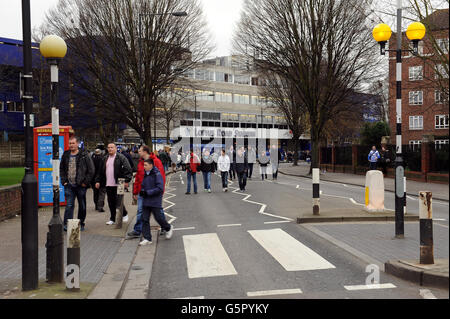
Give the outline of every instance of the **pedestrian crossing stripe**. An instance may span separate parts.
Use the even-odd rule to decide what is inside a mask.
[[[247,292],[247,296],[249,297],[266,296],[280,295],[289,294],[300,294],[303,292],[299,289],[282,289],[278,290],[271,290],[261,291]]]
[[[183,236],[183,242],[185,250],[188,274],[188,278],[195,278],[221,276],[232,275],[238,275],[218,236],[216,233],[204,233],[206,234],[188,235]]]
[[[357,290],[362,290],[379,289],[396,288],[396,286],[394,284],[390,283],[387,283],[383,284],[378,284],[360,285],[356,285],[344,286],[344,288],[350,291]]]
[[[249,230],[250,235],[270,254],[284,267],[286,271],[296,271],[315,270],[336,268],[336,267],[309,248],[284,231],[279,228],[275,229],[261,230]]]

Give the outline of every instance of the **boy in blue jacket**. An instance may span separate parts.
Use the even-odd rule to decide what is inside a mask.
[[[161,213],[163,192],[164,190],[164,184],[162,176],[157,168],[154,167],[154,163],[152,159],[148,159],[144,161],[144,167],[145,173],[140,194],[143,198],[143,220],[142,231],[144,239],[139,245],[142,246],[147,245],[152,243],[150,228],[150,215],[152,212],[155,219],[161,227],[162,229],[166,231],[166,239],[171,239],[173,232],[173,226],[167,223],[167,222]]]

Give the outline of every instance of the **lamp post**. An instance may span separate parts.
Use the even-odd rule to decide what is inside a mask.
[[[401,27],[402,17],[402,0],[397,0],[397,46],[396,50],[385,50],[385,43],[390,39],[392,32],[389,26],[385,24],[378,24],[373,30],[373,37],[380,45],[380,54],[384,56],[386,51],[391,51],[396,52],[396,148],[395,171],[395,238],[404,238],[404,204],[406,199],[404,189],[404,162],[402,156],[402,139],[401,134],[402,124],[402,94],[401,90],[402,70],[402,51],[406,51],[411,52],[411,50],[402,50],[402,31]],[[413,22],[408,27],[406,32],[407,38],[413,42],[413,54],[418,54],[418,43],[424,36],[426,31],[424,25],[419,22]]]
[[[187,12],[183,11],[175,11],[177,12],[161,13],[139,13],[138,23],[138,27],[139,49],[139,68],[138,66],[139,74],[140,85],[141,91],[143,87],[142,74],[142,41],[141,43],[142,33],[141,29],[142,27],[142,16],[151,16],[160,15],[158,16],[167,15],[171,15],[177,17],[182,17],[187,16]],[[154,115],[154,137],[156,141],[156,108],[155,106],[153,117]],[[142,100],[142,92],[140,92],[139,97],[139,102],[142,110],[143,101]],[[156,150],[156,146],[155,145],[154,150]]]
[[[67,51],[67,46],[63,39],[55,35],[48,35],[40,42],[40,51],[50,65],[51,79],[51,103],[52,111],[51,115],[52,121],[52,154],[53,170],[52,174],[53,178],[53,215],[49,223],[49,231],[47,235],[46,250],[47,248],[47,261],[46,278],[48,283],[59,283],[64,281],[64,275],[63,230],[63,226],[60,215],[60,190],[59,186],[60,182],[60,176],[59,172],[60,168],[59,145],[59,111],[57,105],[58,81],[58,66],[59,62],[65,55]]]
[[[37,181],[34,174],[33,161],[33,136],[34,116],[32,113],[32,67],[31,44],[30,0],[22,0],[23,51],[24,76],[24,92],[22,99],[24,104],[25,136],[25,174],[22,181],[21,217],[22,267],[22,291],[38,289],[38,211],[37,204],[38,200],[37,189]]]
[[[197,125],[196,126],[197,118],[197,97],[213,97],[216,95],[213,93],[209,94],[201,95],[194,95],[194,122],[193,120],[194,136],[196,131],[195,129]],[[193,147],[193,137],[191,137],[191,143]]]

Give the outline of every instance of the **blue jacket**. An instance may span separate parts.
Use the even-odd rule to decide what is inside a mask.
[[[368,160],[371,162],[377,162],[377,161],[380,157],[380,155],[378,151],[376,149],[375,151],[371,150],[368,156]]]
[[[151,207],[162,208],[162,200],[164,188],[164,184],[162,176],[157,168],[153,166],[153,168],[149,173],[145,172],[144,178],[142,184],[141,192],[144,191],[145,193],[144,197],[143,206],[147,207]]]

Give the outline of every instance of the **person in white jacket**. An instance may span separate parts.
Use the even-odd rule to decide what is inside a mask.
[[[218,169],[221,173],[223,190],[225,192],[227,192],[228,188],[228,172],[230,169],[230,159],[228,155],[226,155],[226,153],[224,149],[222,149],[221,156],[219,156],[218,161]]]

